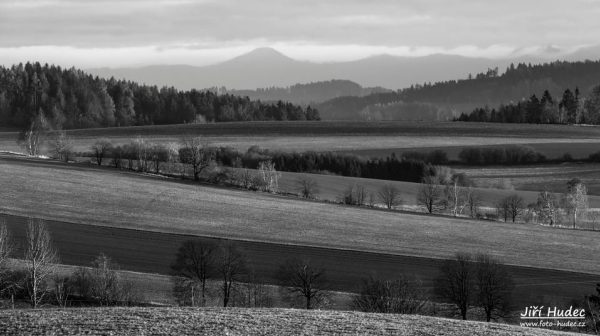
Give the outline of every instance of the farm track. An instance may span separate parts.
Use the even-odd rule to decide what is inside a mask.
[[[182,242],[191,239],[216,243],[223,240],[199,236],[172,234],[130,229],[98,226],[47,220],[47,222],[62,263],[79,266],[89,266],[98,254],[105,253],[112,257],[125,270],[148,273],[168,274],[176,252]],[[253,269],[269,284],[277,284],[274,274],[280,262],[291,257],[305,257],[324,264],[333,290],[347,292],[356,292],[362,279],[372,274],[389,277],[402,273],[418,275],[422,278],[425,287],[431,289],[441,260],[437,259],[350,250],[324,248],[287,244],[276,244],[264,242],[236,240],[245,250]],[[509,266],[517,285],[515,298],[524,305],[537,304],[542,297],[560,297],[569,299],[592,293],[600,279],[599,275],[527,267]],[[3,215],[19,247],[24,240],[27,217]]]

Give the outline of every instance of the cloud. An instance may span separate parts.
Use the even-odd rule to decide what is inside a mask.
[[[158,50],[180,49],[199,50],[210,50],[238,48],[253,46],[289,46],[307,45],[328,47],[353,46],[365,53],[372,53],[379,49],[403,50],[409,48],[464,52],[477,55],[496,54],[502,49],[548,45],[567,47],[597,43],[597,33],[600,29],[600,2],[587,0],[557,1],[520,1],[515,0],[495,1],[465,0],[461,1],[437,0],[378,0],[369,2],[354,0],[308,0],[304,1],[278,0],[245,1],[237,0],[5,0],[0,2],[0,48],[34,47],[44,46],[110,50],[153,47]]]

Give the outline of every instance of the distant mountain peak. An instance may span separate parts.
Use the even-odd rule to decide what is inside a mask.
[[[269,47],[262,47],[253,50],[245,54],[243,54],[228,61],[225,63],[234,62],[247,62],[266,61],[270,62],[277,61],[294,61],[293,59],[287,56],[273,48]]]

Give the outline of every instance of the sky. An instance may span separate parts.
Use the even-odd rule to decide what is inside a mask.
[[[155,64],[208,65],[226,60],[260,47],[272,47],[292,58],[317,62],[349,61],[375,55],[421,56],[436,53],[447,53],[474,57],[505,58],[531,53],[547,55],[551,58],[581,47],[598,44],[600,26],[600,0],[493,0],[373,0],[295,0],[170,0],[0,0],[0,64],[7,65],[29,61],[87,68],[104,67],[134,67]]]

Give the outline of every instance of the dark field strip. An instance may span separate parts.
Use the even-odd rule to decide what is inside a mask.
[[[96,255],[103,252],[109,255],[125,270],[149,273],[167,274],[176,252],[182,242],[191,239],[216,242],[220,239],[186,235],[172,234],[53,221],[47,221],[54,243],[60,253],[61,263],[79,266],[89,266]],[[239,240],[239,244],[244,248],[249,259],[251,267],[268,283],[275,284],[274,274],[280,262],[290,257],[305,257],[324,264],[332,283],[332,290],[350,292],[356,292],[361,279],[372,274],[388,277],[401,273],[418,275],[422,278],[426,287],[430,289],[441,260],[408,256],[303,246],[278,244]],[[517,285],[516,298],[522,305],[541,304],[538,298],[547,297],[573,298],[594,292],[596,283],[600,282],[600,276],[589,274],[523,267],[509,266]],[[18,246],[23,243],[27,218],[2,214]],[[18,250],[17,255],[23,252]]]
[[[600,151],[600,141],[597,143],[583,142],[579,143],[575,142],[563,143],[541,143],[521,144],[524,146],[528,146],[544,154],[550,159],[560,158],[566,153],[570,153],[573,159],[587,159],[589,155]],[[414,151],[423,153],[427,153],[439,148],[425,147],[416,147],[412,148],[379,148],[339,151],[339,153],[345,153],[368,157],[377,157],[384,158],[389,156],[393,153],[400,156],[402,152],[409,151]],[[446,146],[442,148],[448,155],[449,160],[459,160],[458,156],[461,151],[469,146]],[[501,145],[481,146],[474,143],[472,146],[482,147],[505,148],[509,146],[505,144]]]
[[[299,136],[304,135],[377,135],[448,136],[458,136],[540,138],[548,137],[553,138],[594,138],[600,136],[600,127],[582,127],[562,125],[499,124],[489,123],[429,122],[407,121],[366,122],[362,121],[321,121],[319,122],[241,122],[202,124],[198,125],[190,124],[109,128],[73,130],[69,131],[70,135],[78,138],[87,137],[113,137],[150,136],[158,137],[169,136],[177,137],[185,133],[191,133],[209,136],[248,135],[262,136],[277,135]],[[0,139],[15,139],[16,133],[6,132],[0,135]]]

